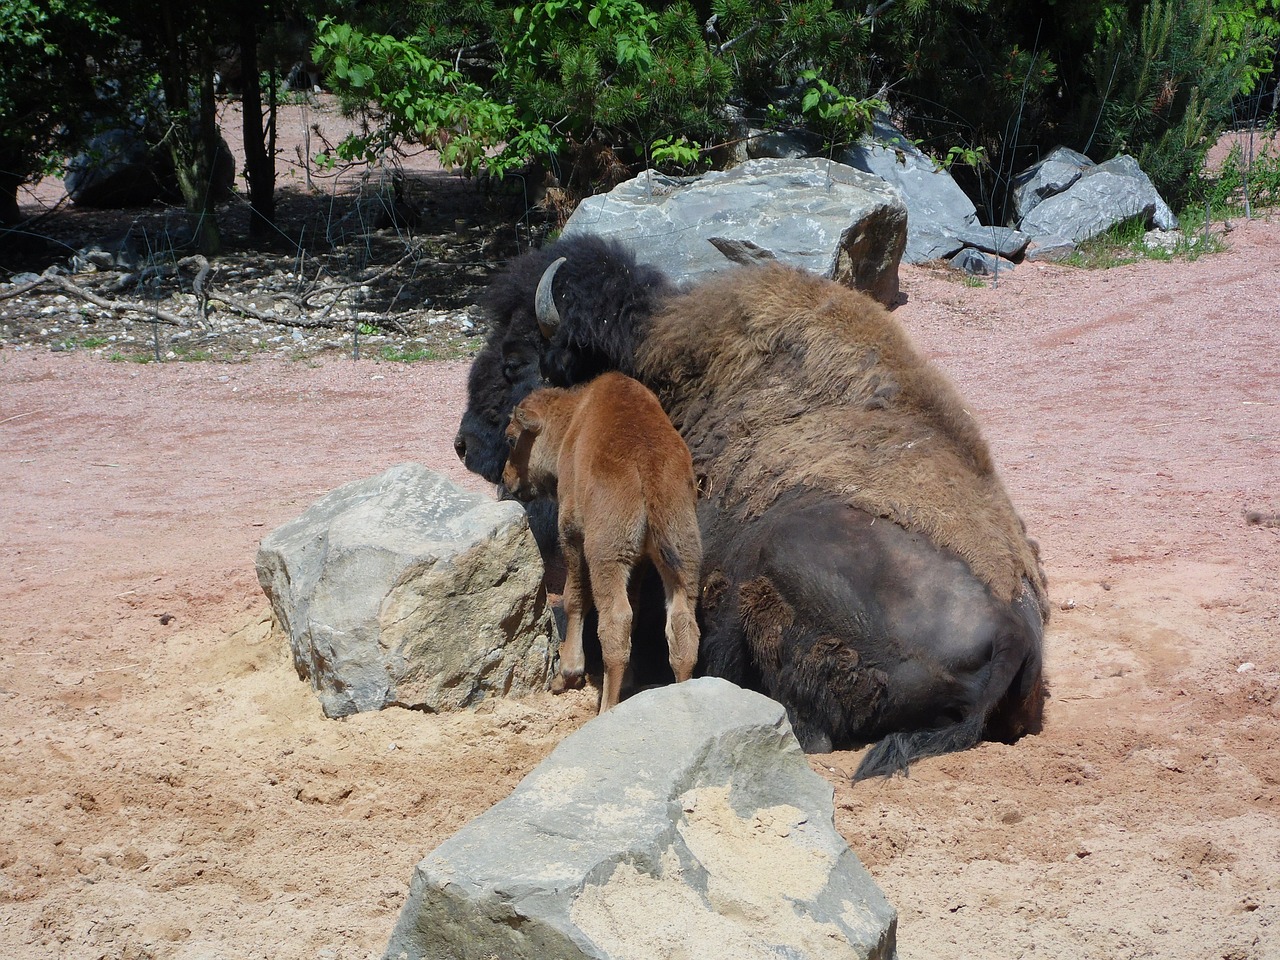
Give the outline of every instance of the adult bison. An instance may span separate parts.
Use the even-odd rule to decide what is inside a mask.
[[[1049,604],[1037,550],[1003,488],[977,425],[946,378],[918,354],[889,312],[862,293],[777,264],[735,269],[683,292],[613,242],[578,236],[524,256],[493,282],[486,301],[493,328],[469,378],[469,405],[456,446],[468,466],[496,482],[501,466],[503,429],[511,407],[541,379],[566,387],[616,368],[651,387],[692,451],[703,494],[698,513],[704,548],[699,614],[703,635],[698,669],[765,692],[785,705],[796,735],[807,752],[874,741],[854,779],[903,771],[915,759],[971,747],[985,737],[1009,740],[1039,729],[1043,713],[1042,642]]]

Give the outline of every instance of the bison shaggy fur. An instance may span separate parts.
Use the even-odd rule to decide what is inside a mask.
[[[468,416],[526,377],[570,387],[611,369],[633,376],[653,390],[691,451],[703,496],[698,510],[704,550],[699,609],[702,636],[699,669],[763,691],[786,705],[796,735],[807,751],[873,742],[855,777],[890,774],[923,757],[975,746],[983,737],[1011,740],[1040,728],[1044,705],[1043,634],[1050,606],[1039,555],[996,472],[980,428],[949,380],[920,354],[888,311],[865,294],[778,264],[734,269],[687,290],[675,290],[613,242],[578,236],[518,261],[493,283],[492,303],[503,303],[486,346],[503,356],[503,383],[477,378],[471,383]],[[561,257],[550,291],[558,315],[541,326],[532,306],[540,269]]]

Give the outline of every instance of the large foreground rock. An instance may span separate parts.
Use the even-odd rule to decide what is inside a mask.
[[[705,678],[640,693],[570,736],[507,797],[420,861],[384,957],[416,960],[577,960],[649,960],[678,956],[739,960],[895,957],[896,914],[833,826],[832,788],[810,769],[778,703],[719,679]]]
[[[828,159],[756,159],[726,171],[712,172],[696,178],[673,178],[648,170],[605,194],[583,200],[566,225],[563,234],[592,233],[618,239],[632,248],[640,260],[658,265],[679,284],[753,260],[773,259],[810,271],[867,292],[883,303],[891,303],[899,293],[898,268],[906,241],[907,209],[898,193],[879,178]]]
[[[330,492],[299,517],[263,538],[257,556],[257,575],[288,638],[299,675],[311,682],[330,718],[395,705],[438,711],[464,707],[494,695],[517,695],[545,689],[549,677],[553,630],[542,583],[543,566],[523,511],[516,502],[498,502],[460,489],[446,478],[416,464],[404,464]]]

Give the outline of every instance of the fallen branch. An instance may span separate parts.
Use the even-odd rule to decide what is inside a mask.
[[[41,286],[47,281],[42,277],[18,285],[8,290],[0,291],[0,301],[15,298]]]
[[[349,329],[353,323],[366,322],[373,326],[403,334],[409,332],[403,324],[388,317],[359,320],[352,318],[328,319],[330,313],[339,306],[343,295],[354,288],[376,282],[391,274],[419,253],[412,248],[399,259],[368,277],[332,285],[319,285],[319,274],[306,291],[300,295],[284,292],[272,294],[273,299],[285,301],[297,311],[298,317],[284,317],[261,310],[240,298],[216,291],[207,281],[211,268],[205,257],[197,255],[184,258],[175,264],[149,268],[141,272],[121,275],[107,289],[114,293],[125,286],[158,276],[174,276],[177,268],[192,267],[197,271],[191,285],[199,303],[199,322],[207,328],[208,305],[213,302],[228,310],[267,324],[304,329]],[[191,326],[190,320],[155,305],[138,301],[107,298],[72,281],[52,265],[38,278],[0,292],[0,300],[13,299],[44,285],[51,285],[77,298],[114,313],[135,312],[149,316],[154,321],[177,327]],[[323,304],[313,303],[321,297],[329,299]]]
[[[49,267],[41,276],[43,281],[50,283],[69,293],[95,305],[113,312],[136,312],[151,315],[153,320],[180,327],[186,325],[186,321],[177,315],[158,307],[134,301],[108,300],[74,283],[59,273],[57,267]]]

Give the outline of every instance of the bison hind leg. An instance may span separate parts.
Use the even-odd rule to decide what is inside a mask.
[[[871,747],[860,763],[852,778],[855,782],[877,776],[890,777],[898,773],[907,774],[911,763],[920,759],[970,749],[982,741],[985,722],[982,714],[975,714],[960,722],[943,728],[890,734]]]

